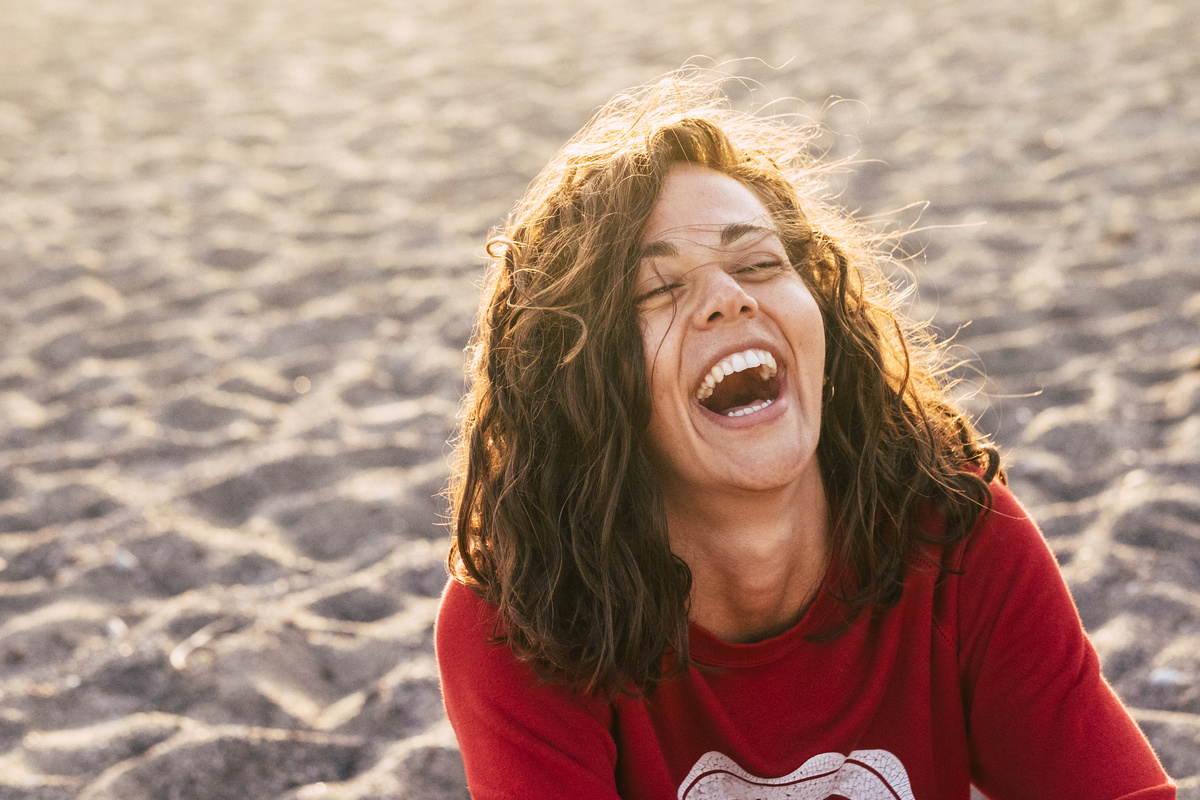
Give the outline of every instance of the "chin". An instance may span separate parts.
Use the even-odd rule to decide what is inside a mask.
[[[757,492],[766,492],[782,490],[803,483],[807,469],[816,467],[815,453],[796,452],[756,463],[735,467],[724,474],[719,480],[714,482],[714,489],[722,485],[732,489]]]

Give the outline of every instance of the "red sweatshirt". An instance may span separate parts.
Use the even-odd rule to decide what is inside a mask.
[[[993,485],[995,503],[968,539],[909,569],[901,603],[880,615],[862,614],[845,635],[821,644],[806,640],[838,606],[824,589],[795,627],[777,637],[751,644],[728,644],[698,626],[691,626],[691,656],[698,666],[639,700],[621,696],[610,703],[543,683],[504,646],[487,645],[496,611],[459,583],[448,584],[437,623],[436,641],[445,705],[460,744],[474,800],[556,798],[823,800],[832,796],[856,800],[966,800],[972,782],[992,798],[1168,800],[1176,793],[1147,742],[1100,674],[1099,664],[1049,548],[1025,511],[1004,486]]]

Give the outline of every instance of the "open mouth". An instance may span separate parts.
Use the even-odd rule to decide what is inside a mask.
[[[716,364],[704,378],[695,395],[700,404],[712,412],[732,417],[748,415],[760,411],[773,403],[779,395],[780,389],[775,358],[771,353],[758,349],[750,349],[726,357]]]

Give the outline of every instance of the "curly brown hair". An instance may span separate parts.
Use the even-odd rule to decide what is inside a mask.
[[[826,388],[817,460],[829,495],[835,589],[847,612],[842,628],[866,608],[888,608],[900,600],[905,570],[920,542],[947,543],[964,539],[991,500],[988,484],[999,472],[999,457],[947,397],[940,351],[927,331],[906,321],[898,309],[900,295],[885,277],[878,241],[845,213],[822,200],[824,168],[806,150],[814,130],[733,111],[712,79],[681,72],[658,84],[618,96],[558,153],[487,245],[491,262],[472,346],[465,405],[451,490],[455,531],[448,562],[452,576],[498,607],[496,637],[547,677],[587,691],[646,691],[665,678],[664,655],[674,651],[676,666],[687,669],[690,570],[669,548],[665,508],[645,449],[650,397],[635,295],[640,238],[668,170],[680,161],[702,165],[736,178],[754,190],[774,218],[789,258],[817,300],[826,330]]]

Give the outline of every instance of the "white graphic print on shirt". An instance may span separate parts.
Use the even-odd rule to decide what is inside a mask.
[[[826,753],[813,757],[792,773],[778,778],[759,778],[748,773],[727,756],[715,751],[703,755],[688,774],[677,793],[678,800],[824,800],[834,794],[853,800],[914,800],[906,770],[897,757],[887,750],[854,750],[848,757],[837,753]]]

